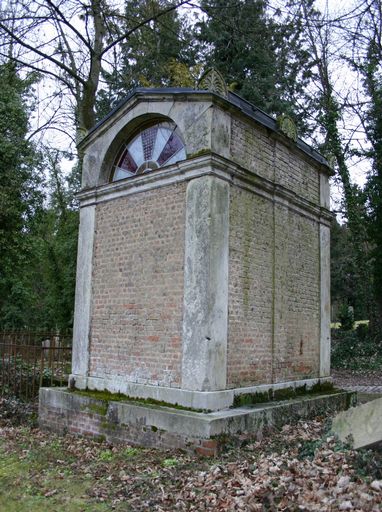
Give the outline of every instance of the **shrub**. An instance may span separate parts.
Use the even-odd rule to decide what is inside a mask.
[[[0,397],[0,425],[15,426],[26,424],[32,426],[36,426],[37,418],[37,402],[31,402],[27,403],[15,397]]]
[[[354,313],[353,308],[347,305],[348,304],[343,304],[340,309],[338,315],[339,320],[341,324],[341,329],[347,331],[349,331],[353,329],[354,325]]]
[[[382,368],[382,345],[381,336],[371,335],[367,325],[359,325],[356,330],[352,330],[332,329],[332,368],[342,368],[354,370],[376,370]]]

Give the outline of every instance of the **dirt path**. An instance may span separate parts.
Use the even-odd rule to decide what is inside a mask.
[[[335,386],[346,389],[368,388],[371,392],[382,393],[382,372],[357,372],[349,370],[342,370],[332,370],[333,381]]]

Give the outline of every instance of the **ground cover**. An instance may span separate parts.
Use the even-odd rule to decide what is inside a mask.
[[[331,365],[334,370],[345,370],[355,372],[361,378],[368,379],[370,374],[381,375],[382,365],[382,334],[369,332],[367,325],[362,324],[353,329],[331,329]]]
[[[22,413],[15,414],[16,407],[3,399],[0,403],[0,489],[0,509],[8,512],[41,511],[60,512],[101,511],[172,511],[176,510],[215,511],[268,511],[285,510],[328,511],[343,510],[378,511],[382,509],[382,457],[379,452],[363,451],[355,452],[340,444],[329,432],[327,419],[322,418],[285,427],[280,431],[269,430],[256,438],[242,439],[215,459],[205,459],[178,451],[164,451],[137,448],[126,445],[112,446],[105,443],[68,435],[63,437],[39,431],[33,424],[33,412],[30,408]]]

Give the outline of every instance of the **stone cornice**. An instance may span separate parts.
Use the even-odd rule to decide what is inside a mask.
[[[299,138],[292,142],[288,138],[279,128],[276,120],[272,117],[236,94],[231,92],[225,97],[208,90],[197,90],[190,88],[162,88],[156,89],[136,88],[125,98],[86,135],[79,144],[78,148],[81,152],[85,151],[86,147],[90,144],[116,122],[137,105],[142,102],[148,105],[154,103],[166,101],[201,102],[209,103],[220,107],[224,110],[229,111],[233,114],[243,116],[244,119],[249,120],[267,129],[276,136],[285,144],[319,164],[320,170],[330,175],[334,174],[328,163],[324,157],[308,144]]]
[[[80,208],[112,200],[117,198],[140,193],[162,187],[191,180],[198,177],[209,175],[215,176],[232,184],[279,204],[286,206],[290,209],[313,220],[329,225],[333,217],[329,210],[305,199],[281,185],[273,182],[235,163],[213,153],[193,157],[168,167],[131,178],[110,183],[93,188],[83,190],[76,195],[80,201]]]

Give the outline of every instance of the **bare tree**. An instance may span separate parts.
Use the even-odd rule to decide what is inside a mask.
[[[309,111],[313,113],[317,131],[321,134],[320,150],[331,157],[336,171],[336,180],[341,185],[343,193],[341,213],[347,220],[356,261],[357,275],[356,275],[359,303],[364,305],[369,313],[371,309],[371,272],[366,221],[366,212],[364,196],[358,185],[352,181],[349,164],[354,153],[354,145],[357,144],[358,130],[363,131],[363,140],[365,144],[365,137],[361,123],[354,115],[352,99],[356,91],[353,87],[350,68],[344,54],[346,50],[343,45],[344,41],[341,37],[341,27],[355,18],[355,11],[350,11],[341,16],[330,18],[327,12],[321,13],[315,9],[313,0],[302,0],[294,4],[301,17],[307,48],[313,58],[314,66],[312,70],[312,97]],[[339,67],[348,78],[347,85],[340,90],[336,82],[336,78],[344,86],[344,80],[339,80]]]
[[[155,10],[151,16],[128,29],[129,25],[126,21],[123,2],[102,0],[20,0],[11,2],[0,13],[0,57],[11,59],[21,65],[56,80],[60,87],[62,93],[69,92],[74,100],[73,104],[77,138],[79,140],[96,124],[95,109],[96,95],[100,82],[102,70],[108,68],[108,60],[120,43],[127,41],[130,35],[142,26],[183,5],[187,4],[189,0],[177,0],[170,2],[161,11]]]
[[[364,0],[358,8],[356,18],[351,25],[342,27],[346,40],[351,44],[352,54],[349,61],[352,66],[359,74],[365,97],[367,101],[360,105],[357,110],[363,125],[369,145],[362,153],[371,160],[371,168],[366,185],[368,214],[368,232],[372,250],[371,250],[374,284],[374,291],[377,305],[375,317],[371,319],[373,328],[382,332],[382,3],[377,0]]]

